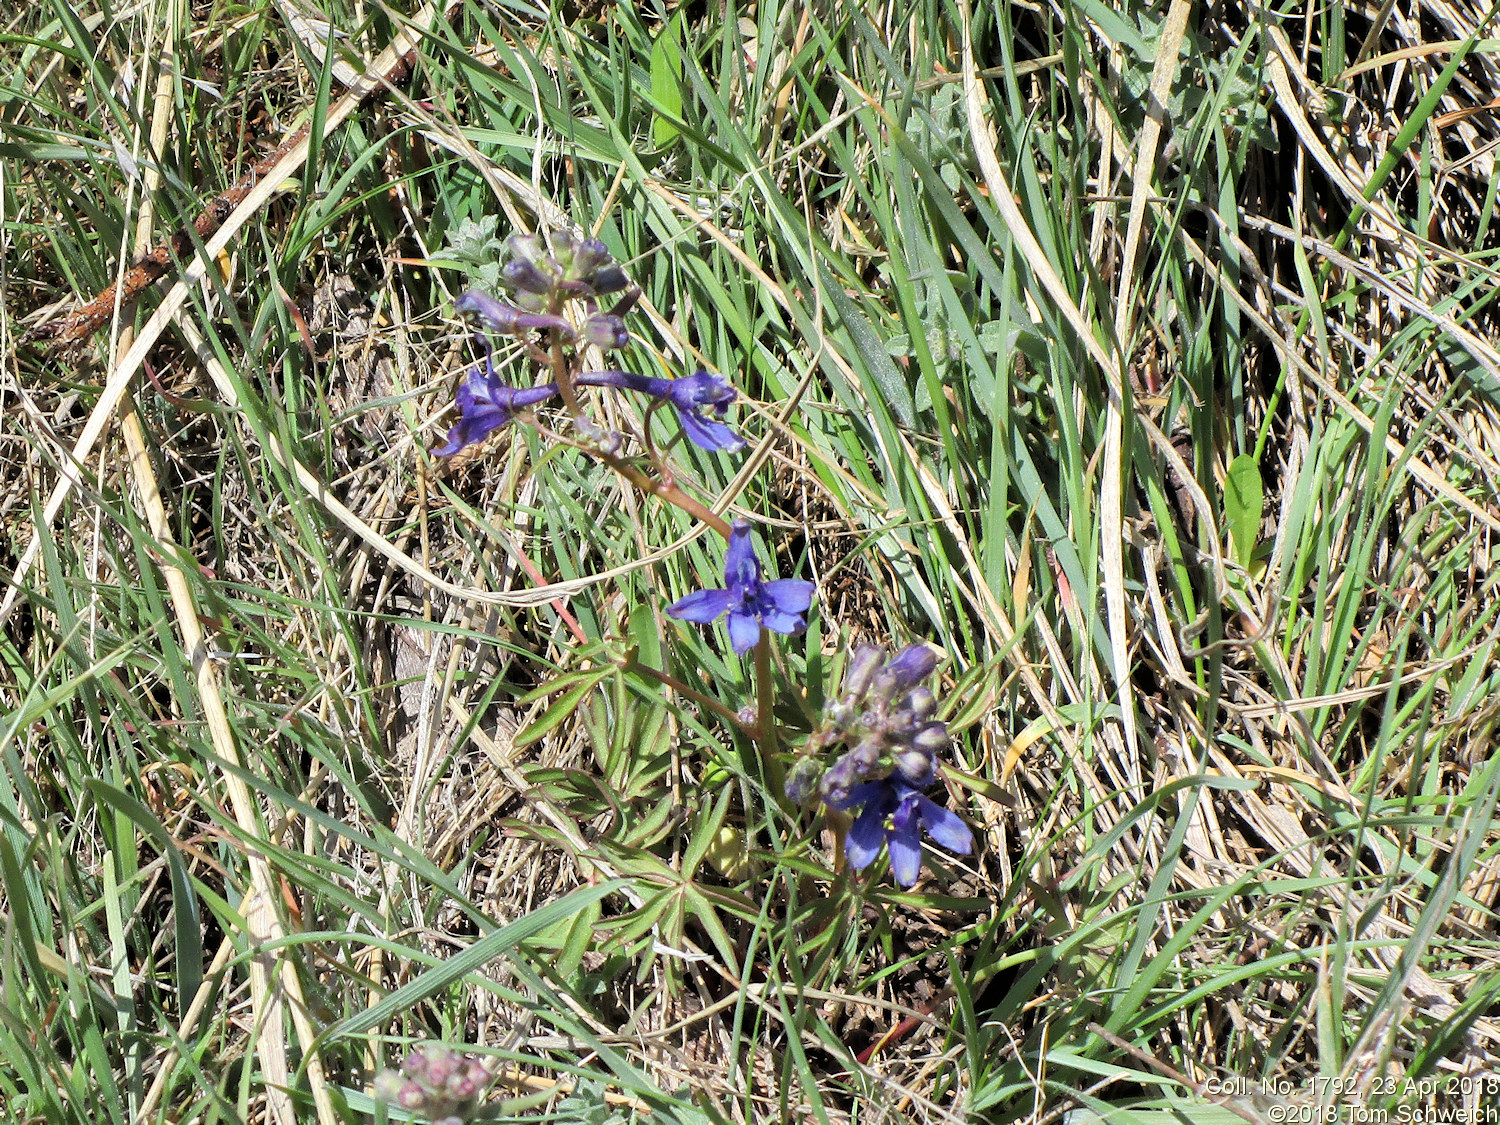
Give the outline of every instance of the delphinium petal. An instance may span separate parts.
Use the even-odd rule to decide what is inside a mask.
[[[918,794],[918,805],[922,827],[933,840],[947,850],[959,854],[968,854],[972,847],[973,837],[969,828],[957,814]]]
[[[780,579],[761,584],[760,611],[761,619],[765,626],[773,631],[785,634],[797,633],[806,626],[804,616],[810,608],[815,586],[811,582],[795,579]]]
[[[890,857],[892,874],[899,885],[908,886],[914,885],[920,875],[921,857],[921,824],[916,803],[922,797],[913,790],[904,791],[897,782],[893,787],[898,795],[898,803],[891,817],[891,825],[887,832],[887,847]]]
[[[725,575],[727,588],[738,593],[742,601],[752,596],[760,585],[761,571],[759,562],[754,552],[751,536],[751,525],[745,519],[737,519],[732,523],[725,556]]]
[[[495,373],[487,350],[486,359],[482,367],[478,364],[470,369],[459,386],[455,399],[460,420],[450,428],[445,443],[431,452],[437,456],[452,456],[468,446],[483,440],[493,432],[511,421],[514,411],[538,404],[559,393],[555,383],[529,388],[512,388],[502,384]]]
[[[729,610],[734,601],[734,596],[729,589],[704,589],[690,594],[679,600],[670,607],[668,612],[673,617],[699,624],[709,624]]]
[[[741,655],[755,647],[760,637],[762,623],[759,618],[752,613],[741,610],[731,609],[727,619],[727,625],[732,651]]]
[[[790,578],[762,583],[760,564],[754,554],[748,521],[738,520],[732,525],[726,555],[726,587],[721,589],[707,589],[687,595],[668,608],[668,615],[704,625],[727,612],[731,647],[738,655],[747,652],[758,643],[762,628],[788,635],[799,633],[806,628],[805,615],[810,608],[815,590],[814,583]]]
[[[886,840],[885,821],[895,807],[896,801],[894,789],[883,782],[867,782],[850,791],[847,807],[861,807],[848,832],[845,842],[846,855],[852,869],[861,870],[873,863]]]
[[[732,384],[725,378],[702,371],[677,379],[659,378],[618,371],[580,373],[577,381],[582,385],[615,387],[637,391],[665,401],[672,406],[686,435],[694,444],[711,451],[736,452],[748,444],[727,425],[715,419],[724,416],[737,394]]]

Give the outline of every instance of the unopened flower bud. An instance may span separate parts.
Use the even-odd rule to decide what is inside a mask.
[[[552,232],[551,239],[553,256],[565,270],[565,275],[571,275],[571,270],[580,241],[574,233],[566,229],[559,229]]]
[[[601,268],[612,264],[611,256],[607,247],[601,240],[592,238],[580,241],[575,249],[568,274],[569,279],[591,281]]]
[[[546,256],[547,252],[546,244],[540,236],[535,234],[526,235],[520,234],[514,234],[506,240],[505,246],[511,257],[534,262]]]
[[[937,666],[938,654],[926,645],[917,644],[908,646],[893,656],[882,671],[893,681],[895,690],[902,690],[914,687],[926,679]]]
[[[521,290],[538,295],[547,294],[553,287],[553,281],[543,273],[533,261],[517,257],[505,263],[501,270],[501,279],[508,287]]]
[[[861,645],[851,654],[844,676],[843,690],[846,698],[859,699],[868,691],[872,680],[885,658],[885,652],[876,646],[868,645]]]
[[[947,748],[951,741],[945,724],[938,722],[933,722],[925,725],[917,733],[912,736],[911,742],[913,746],[930,754],[935,754]]]
[[[616,292],[627,288],[630,283],[623,269],[616,265],[608,265],[601,268],[596,272],[591,280],[591,285],[596,294],[606,294]]]
[[[874,709],[883,711],[890,702],[899,686],[896,678],[889,670],[882,668],[874,676],[865,697],[867,703],[871,705]]]
[[[630,337],[622,319],[608,314],[594,314],[583,323],[580,333],[583,342],[605,349],[614,349],[624,347]]]
[[[823,764],[814,757],[809,756],[799,759],[788,773],[785,784],[785,796],[795,804],[803,804],[813,795],[824,772]]]
[[[919,686],[912,689],[907,695],[903,701],[900,709],[908,713],[916,720],[925,720],[933,714],[936,708],[936,697],[927,687]]]
[[[931,753],[917,747],[902,747],[892,754],[892,773],[907,784],[915,788],[924,788],[930,785],[935,778],[935,759]]]
[[[847,800],[850,790],[865,779],[851,751],[840,757],[823,775],[818,786],[818,790],[823,799],[830,804],[838,805]]]
[[[881,761],[882,753],[882,740],[878,734],[872,734],[864,739],[851,750],[848,756],[854,761],[864,778],[872,778],[886,776],[886,772],[882,767]]]
[[[886,714],[875,728],[888,743],[908,743],[918,728],[917,722],[908,712],[896,711]]]
[[[448,1078],[445,1091],[449,1097],[460,1100],[467,1100],[473,1097],[478,1091],[478,1084],[466,1073],[457,1073]]]

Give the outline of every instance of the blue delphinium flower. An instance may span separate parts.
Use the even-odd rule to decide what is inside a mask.
[[[806,754],[789,772],[785,792],[797,804],[818,795],[833,810],[859,810],[845,840],[849,866],[858,871],[873,862],[883,845],[889,846],[893,875],[902,886],[914,885],[919,875],[922,831],[950,851],[966,855],[972,847],[972,834],[957,815],[940,807],[920,793],[937,779],[937,755],[951,744],[946,724],[935,719],[936,697],[922,682],[935,670],[939,655],[926,645],[914,644],[888,658],[879,646],[862,645],[848,657],[841,693],[826,705],[822,722],[809,739]],[[839,744],[847,748],[830,764],[824,754]]]
[[[446,457],[482,440],[512,420],[514,411],[538,404],[559,393],[555,382],[529,388],[511,388],[502,383],[493,369],[492,359],[486,342],[486,358],[482,367],[477,364],[470,369],[457,391],[456,404],[460,417],[458,422],[450,428],[444,445],[432,450],[433,455]]]
[[[831,807],[843,809],[861,808],[845,839],[846,854],[851,869],[862,870],[878,857],[882,844],[889,849],[892,874],[899,884],[906,887],[914,885],[919,877],[921,862],[921,838],[923,831],[945,849],[958,854],[967,854],[972,848],[972,833],[955,813],[936,804],[904,781],[897,772],[889,777],[856,785],[842,801],[827,799]]]
[[[686,435],[696,446],[713,451],[737,452],[747,443],[729,427],[716,419],[722,417],[737,395],[734,385],[722,376],[699,370],[694,375],[673,379],[652,377],[617,371],[586,372],[579,375],[578,382],[584,385],[618,387],[642,392],[669,403],[675,411]]]
[[[806,628],[805,615],[810,608],[815,588],[812,582],[795,579],[782,579],[765,582],[751,543],[750,523],[737,519],[732,526],[726,556],[726,588],[699,590],[677,601],[666,610],[671,617],[700,624],[708,624],[727,612],[731,648],[741,655],[756,646],[762,628],[788,635],[799,633]]]

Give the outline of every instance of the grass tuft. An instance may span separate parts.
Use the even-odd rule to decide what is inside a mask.
[[[1500,39],[1482,5],[1321,9],[1125,4],[650,5],[175,3],[117,9],[52,1],[12,13],[3,33],[0,159],[0,566],[8,578],[0,620],[0,1119],[31,1125],[407,1120],[371,1094],[376,1076],[429,1040],[477,1055],[494,1078],[483,1121],[1269,1121],[1351,1107],[1474,1113],[1496,1102],[1497,759],[1500,340],[1493,304]],[[757,680],[723,633],[669,619],[668,603],[724,579],[724,545],[569,442],[567,413],[550,405],[452,460],[434,459],[473,350],[452,301],[472,284],[494,289],[506,237],[570,224],[602,240],[642,292],[618,366],[654,378],[722,371],[742,392],[732,419],[751,447],[733,458],[699,449],[627,396],[589,400],[601,425],[651,435],[687,496],[756,524],[766,575],[817,582],[809,626],[768,664],[780,758],[750,737]],[[974,855],[928,850],[915,888],[844,865],[840,820],[789,805],[779,780],[837,692],[852,647],[923,641],[944,652],[937,711],[955,737],[933,795],[974,829]],[[118,283],[132,292],[69,347],[44,333]],[[358,100],[347,85],[404,35],[406,73]],[[224,193],[304,126],[310,143],[249,196]],[[507,383],[532,385],[538,370],[519,345],[495,354]],[[163,244],[163,281],[130,280],[137,257]]]

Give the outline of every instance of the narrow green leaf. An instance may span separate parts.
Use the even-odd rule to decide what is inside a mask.
[[[176,955],[175,964],[179,993],[185,1003],[195,995],[201,981],[204,960],[197,899],[185,864],[174,840],[166,828],[145,805],[134,797],[95,778],[87,782],[88,789],[95,799],[115,809],[135,824],[139,830],[153,842],[167,863],[172,896]]]
[[[658,147],[666,147],[679,137],[681,132],[676,123],[682,120],[682,87],[683,71],[682,48],[682,14],[679,10],[678,15],[666,26],[653,44],[650,59],[651,89],[656,108],[652,126],[652,137]]]
[[[530,745],[543,737],[576,712],[579,702],[596,686],[598,679],[590,678],[574,685],[564,692],[533,722],[517,735],[513,746],[518,750]]]
[[[597,902],[575,914],[569,925],[557,961],[558,971],[563,980],[571,977],[580,967],[585,954],[593,943],[595,924],[599,921],[601,910]]]
[[[682,869],[690,880],[712,846],[717,842],[720,828],[727,814],[729,801],[734,793],[733,787],[725,786],[708,816],[699,820],[684,854]]]
[[[1232,461],[1227,472],[1224,498],[1226,514],[1232,540],[1234,556],[1241,566],[1249,568],[1257,542],[1264,504],[1263,487],[1257,458],[1250,454],[1241,454]]]
[[[700,890],[690,884],[685,887],[686,905],[708,934],[717,952],[731,972],[737,975],[740,970],[734,944],[713,904]]]
[[[584,911],[607,895],[618,891],[624,884],[624,880],[612,880],[593,886],[581,888],[479,939],[462,951],[386,996],[382,1001],[331,1026],[321,1038],[328,1043],[382,1025],[396,1015],[435,995],[473,971],[515,950],[521,943],[568,916]]]
[[[47,977],[37,945],[38,936],[36,923],[30,907],[31,899],[22,867],[9,838],[0,833],[0,884],[4,889],[10,908],[11,917],[7,943],[14,941],[31,975],[34,987],[41,989]]]
[[[582,684],[587,685],[596,683],[610,674],[612,668],[590,668],[579,671],[564,673],[532,689],[516,699],[516,706],[525,707],[542,699],[556,694],[566,686]]]
[[[845,292],[839,280],[825,268],[820,271],[828,296],[851,339],[863,363],[874,379],[888,406],[900,422],[908,427],[914,424],[915,405],[905,377],[896,366],[869,321]]]

